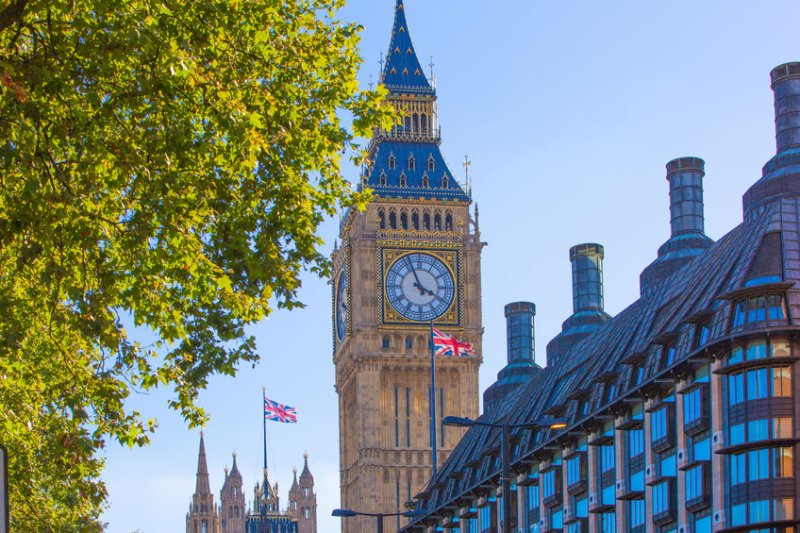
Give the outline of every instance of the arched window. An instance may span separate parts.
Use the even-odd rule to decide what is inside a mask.
[[[448,231],[452,231],[453,229],[453,217],[451,213],[447,213],[445,217],[445,230]]]
[[[440,213],[436,213],[434,217],[434,230],[440,231],[442,228],[442,220],[441,215]]]
[[[445,189],[449,188],[449,179],[447,175],[446,174],[442,176],[441,182],[441,186],[444,190]]]
[[[392,230],[397,228],[397,216],[395,211],[394,210],[390,210],[389,215],[389,226]]]
[[[379,225],[380,229],[385,229],[386,227],[386,217],[385,212],[383,209],[379,209],[378,212]]]
[[[390,348],[390,337],[388,336],[384,336],[382,340],[382,349],[387,350]]]
[[[405,118],[404,116],[404,128],[406,133],[412,132],[411,131],[411,124],[412,126],[411,118],[410,116],[406,116]]]
[[[425,114],[421,114],[421,126],[423,134],[428,132],[428,126],[427,115]]]
[[[388,162],[388,166],[390,170],[394,170],[396,167],[396,161],[395,157],[392,153],[389,157]]]
[[[413,348],[413,338],[409,336],[405,338],[405,346],[406,350],[412,350]]]
[[[400,177],[399,182],[400,187],[406,187],[407,185],[407,178],[405,174],[403,172]]]
[[[426,173],[426,175],[423,175],[422,180],[422,188],[426,188],[426,189],[430,187],[430,182],[429,178]]]
[[[408,214],[406,211],[402,211],[400,217],[400,224],[402,229],[407,230],[408,228]]]
[[[413,154],[409,157],[408,164],[408,168],[411,172],[416,170],[416,162],[414,157]]]
[[[385,173],[385,172],[382,171],[380,176],[379,178],[379,182],[380,186],[386,186],[387,184],[387,177]]]
[[[419,230],[420,226],[420,223],[419,214],[417,211],[413,211],[412,214],[412,228],[415,230]]]
[[[415,133],[419,132],[419,115],[415,113],[414,115],[413,113],[413,130]]]
[[[423,216],[423,229],[426,230],[430,230],[431,228],[431,219],[430,214],[429,212],[425,212]]]
[[[429,172],[433,172],[435,169],[435,160],[433,156],[434,155],[430,155],[427,162],[427,168]]]

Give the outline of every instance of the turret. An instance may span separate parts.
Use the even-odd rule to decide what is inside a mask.
[[[220,500],[221,504],[220,509],[221,514],[220,519],[222,533],[245,533],[246,504],[243,489],[243,479],[237,465],[237,456],[235,452],[233,454],[233,463],[230,472],[226,473],[225,481],[220,493]]]
[[[703,179],[705,175],[705,161],[696,157],[684,157],[670,161],[666,166],[670,200],[671,238],[658,249],[658,258],[645,269],[640,276],[640,291],[642,296],[646,297],[654,292],[661,283],[682,267],[711,246],[714,242],[704,232]]]
[[[201,432],[198,456],[198,463],[196,477],[196,488],[192,498],[189,511],[186,516],[186,533],[192,533],[196,531],[206,531],[210,533],[219,533],[220,529],[219,517],[210,486],[203,432]]]
[[[604,310],[603,265],[604,255],[604,249],[602,245],[594,243],[587,243],[574,246],[570,250],[570,259],[572,270],[573,313],[562,325],[562,332],[547,344],[547,365],[552,366],[558,363],[562,356],[573,346],[589,335],[610,319],[609,315]]]
[[[800,196],[800,62],[793,62],[777,66],[771,73],[772,88],[774,92],[776,138],[777,154],[763,167],[762,178],[747,191],[743,198],[744,218],[748,220],[757,213],[767,204],[779,199]]]
[[[314,479],[308,466],[308,453],[304,453],[304,466],[298,482],[296,468],[294,471],[294,481],[289,493],[290,507],[293,511],[298,521],[298,533],[317,533],[317,509],[316,494],[314,491]]]
[[[535,331],[534,322],[536,311],[535,305],[530,302],[517,302],[505,305],[505,314],[507,325],[507,364],[498,374],[498,380],[484,392],[484,412],[489,412],[499,405],[508,394],[520,385],[529,381],[534,374],[541,369],[535,362]]]

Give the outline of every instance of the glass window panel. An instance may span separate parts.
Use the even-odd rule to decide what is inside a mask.
[[[743,361],[744,349],[740,346],[736,346],[732,351],[727,364],[735,364]]]
[[[767,345],[765,341],[759,341],[755,342],[747,343],[747,347],[746,358],[748,360],[756,360],[763,359],[768,357],[767,350]]]
[[[773,419],[773,438],[779,439],[782,438],[793,438],[793,421],[791,417],[782,417]]]
[[[759,450],[752,450],[748,452],[748,477],[749,481],[752,481],[769,478],[769,449],[761,449]]]
[[[784,299],[782,295],[772,295],[768,297],[769,313],[769,320],[786,320],[786,312]]]
[[[730,375],[728,380],[729,386],[728,394],[729,398],[729,405],[735,405],[745,401],[744,378],[744,373],[738,373],[736,374]]]
[[[735,303],[734,309],[733,324],[734,328],[740,327],[744,325],[745,321],[746,312],[747,300],[740,300]]]
[[[730,445],[737,445],[746,442],[745,426],[744,422],[739,424],[736,424],[730,427],[729,434]]]
[[[731,525],[736,526],[745,524],[747,521],[747,508],[746,504],[740,504],[732,506],[731,519]]]
[[[789,357],[791,354],[789,341],[785,340],[779,339],[781,340],[772,340],[770,344],[771,345],[772,357]]]
[[[792,478],[794,475],[793,448],[779,448],[774,450],[775,459],[774,474],[776,478]]]
[[[772,395],[775,397],[792,397],[791,382],[791,367],[779,367],[770,369],[772,376],[772,386],[773,390]]]
[[[758,501],[751,501],[749,504],[749,522],[753,523],[758,522],[765,522],[770,520],[770,500],[760,500]]]
[[[759,420],[752,420],[748,422],[748,435],[747,440],[750,442],[760,441],[769,439],[769,419],[761,419]]]
[[[774,520],[778,521],[781,520],[794,520],[794,498],[783,498],[774,500]]]
[[[760,399],[768,397],[767,375],[768,373],[766,368],[761,368],[748,371],[747,376],[747,396],[748,400]]]

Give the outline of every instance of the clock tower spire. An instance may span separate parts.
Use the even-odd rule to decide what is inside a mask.
[[[444,434],[441,419],[448,415],[477,417],[479,400],[478,381],[482,333],[480,273],[481,243],[470,215],[471,196],[455,178],[442,155],[436,92],[426,77],[411,40],[403,1],[397,1],[390,45],[380,80],[389,92],[388,99],[401,115],[395,127],[375,131],[361,175],[360,190],[371,189],[375,195],[364,212],[349,211],[341,222],[340,246],[333,254],[334,363],[336,367],[336,389],[339,396],[341,507],[372,513],[404,512],[404,505],[418,493],[431,475],[429,322],[475,346],[477,356],[458,359],[438,359],[435,396],[437,405],[436,440],[440,465],[453,448],[459,437],[453,429]],[[343,532],[367,531],[373,526],[372,519],[349,518],[342,521]]]

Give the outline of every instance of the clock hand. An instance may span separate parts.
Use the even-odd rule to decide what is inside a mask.
[[[416,281],[413,286],[418,289],[421,295],[425,295],[427,290],[429,292],[421,283],[416,270],[411,262],[410,258],[406,255],[406,261],[413,274]]]

